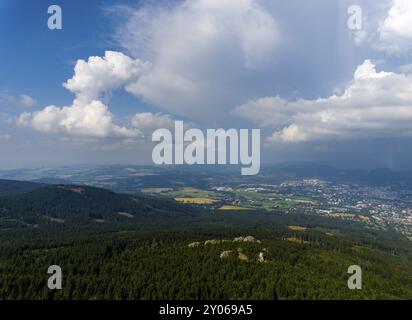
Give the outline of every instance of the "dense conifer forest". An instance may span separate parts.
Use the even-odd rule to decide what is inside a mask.
[[[286,215],[281,212],[213,212],[200,207],[180,205],[168,200],[123,195],[100,189],[74,186],[43,186],[34,190],[16,194],[5,193],[0,199],[0,299],[412,299],[412,251],[409,240],[395,233],[375,231],[355,223],[337,223],[331,219],[298,215]],[[62,290],[51,291],[47,287],[47,268],[51,265],[59,265],[64,273]],[[361,265],[363,276],[363,290],[349,290],[347,285],[348,275],[347,270],[350,265]]]

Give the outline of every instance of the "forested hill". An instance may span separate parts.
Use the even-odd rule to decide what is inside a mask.
[[[42,186],[38,185],[34,190],[29,191],[31,185],[27,183],[27,187],[16,182],[14,192],[9,188],[7,194],[0,197],[0,217],[1,221],[12,221],[26,225],[36,225],[46,223],[58,223],[62,224],[75,223],[103,223],[111,221],[117,222],[122,221],[132,221],[138,217],[142,217],[152,215],[160,216],[169,214],[170,212],[177,211],[183,212],[187,210],[181,205],[169,200],[146,198],[122,194],[118,194],[108,190],[84,186],[62,185],[50,185]],[[12,181],[8,185],[13,186]]]
[[[43,185],[35,183],[31,182],[21,181],[8,180],[0,179],[0,196],[32,191],[42,186]]]
[[[410,241],[398,234],[369,229],[358,223],[344,223],[329,219],[300,214],[286,214],[280,211],[234,211],[208,210],[180,204],[158,196],[154,198],[120,194],[93,187],[69,185],[38,185],[32,190],[23,188],[18,182],[8,182],[7,195],[0,196],[0,299],[277,299],[412,299],[412,255]],[[57,292],[48,290],[46,269],[53,264],[61,266],[64,273],[63,288]],[[349,290],[347,285],[348,269],[352,265],[361,265],[363,274],[362,290]]]

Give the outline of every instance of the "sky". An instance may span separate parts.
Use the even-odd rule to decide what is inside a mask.
[[[48,1],[0,0],[0,168],[80,164],[150,164],[153,145],[150,134],[158,128],[172,128],[175,120],[183,120],[188,126],[202,129],[225,128],[260,128],[262,132],[262,163],[313,161],[342,166],[363,167],[386,167],[394,169],[412,169],[412,2],[408,0],[306,0],[159,0],[130,0]],[[47,24],[50,14],[46,11],[52,3],[62,8],[62,30],[50,30]]]

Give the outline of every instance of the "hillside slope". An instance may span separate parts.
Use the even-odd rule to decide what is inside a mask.
[[[52,185],[39,187],[29,192],[14,194],[0,197],[0,220],[14,220],[22,222],[24,224],[35,225],[45,223],[84,223],[114,221],[132,221],[136,216],[161,215],[167,214],[175,210],[186,211],[183,207],[172,201],[139,197],[130,195],[118,194],[108,190],[84,186],[58,185]]]
[[[33,191],[34,190],[42,186],[41,184],[31,182],[10,180],[0,179],[0,196],[1,196],[20,193]]]

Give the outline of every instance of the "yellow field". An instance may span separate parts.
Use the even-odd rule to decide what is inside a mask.
[[[229,205],[225,205],[221,207],[220,206],[219,210],[231,210],[235,211],[240,210],[254,210],[250,208],[241,207],[239,206]]]
[[[298,226],[288,226],[289,229],[295,231],[306,231],[307,229],[306,227]]]
[[[334,217],[354,217],[354,214],[346,213],[329,213],[331,214],[327,214],[327,216]]]
[[[218,202],[218,200],[207,198],[175,198],[175,202],[176,201],[180,203],[191,204],[213,204],[216,202]]]
[[[201,190],[196,188],[186,187],[188,188],[184,188],[180,191],[182,192],[191,193],[200,193],[205,191],[203,190]]]

